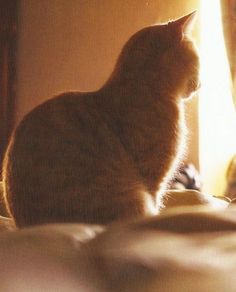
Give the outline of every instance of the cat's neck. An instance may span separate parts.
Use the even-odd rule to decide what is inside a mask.
[[[131,98],[134,97],[136,98],[145,96],[149,96],[150,98],[154,98],[154,102],[157,99],[161,101],[164,100],[164,101],[168,100],[175,103],[179,103],[182,98],[182,87],[177,88],[171,84],[168,78],[164,78],[160,76],[150,76],[146,77],[145,74],[141,74],[134,76],[126,76],[120,75],[115,72],[111,76],[101,89],[102,92],[110,93],[114,93],[114,95],[118,97],[124,95],[128,94]]]

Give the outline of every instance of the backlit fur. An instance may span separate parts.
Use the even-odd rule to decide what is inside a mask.
[[[5,156],[3,171],[5,200],[9,211],[18,227],[53,222],[68,222],[109,223],[115,220],[157,214],[166,183],[173,172],[183,151],[185,129],[183,111],[183,98],[189,97],[198,88],[198,57],[192,41],[185,35],[183,21],[178,20],[167,24],[151,26],[143,29],[130,38],[121,52],[114,70],[106,84],[99,91],[86,93],[76,92],[64,93],[45,102],[26,115],[13,134]]]

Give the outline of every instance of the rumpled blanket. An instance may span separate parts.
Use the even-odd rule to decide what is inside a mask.
[[[232,292],[236,290],[236,207],[230,207],[215,210],[205,206],[184,207],[172,208],[157,216],[138,220],[131,222],[120,222],[107,227],[77,224],[53,224],[0,233],[0,291],[20,292],[25,291],[81,291],[85,292],[116,291],[154,292],[185,291],[208,292],[223,291]]]

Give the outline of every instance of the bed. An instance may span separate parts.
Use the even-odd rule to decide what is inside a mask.
[[[106,227],[97,225],[77,224],[53,224],[38,226],[17,230],[10,218],[1,217],[2,226],[5,226],[0,234],[0,258],[1,262],[0,271],[0,291],[20,292],[25,291],[81,291],[85,292],[114,291],[207,291],[236,291],[236,208],[223,200],[204,195],[196,191],[169,192],[169,205],[157,216],[129,222],[117,223]]]

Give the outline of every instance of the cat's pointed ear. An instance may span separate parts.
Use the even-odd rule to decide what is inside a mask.
[[[181,38],[181,40],[184,36],[185,35],[190,33],[193,27],[193,25],[195,22],[197,12],[196,10],[180,18],[169,23],[172,27],[174,27]]]

